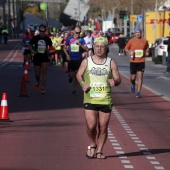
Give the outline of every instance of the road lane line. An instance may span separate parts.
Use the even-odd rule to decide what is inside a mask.
[[[117,153],[119,158],[120,158],[123,165],[125,169],[132,169],[134,168],[131,164],[130,160],[128,160],[126,155],[125,154],[125,153],[122,149],[122,148],[111,131],[108,127],[108,138],[109,138],[112,145],[116,153]],[[113,138],[115,139],[112,139]]]
[[[159,164],[161,163],[155,159],[157,158],[150,156],[152,155],[152,154],[149,149],[144,146],[146,145],[142,143],[142,142],[136,134],[132,131],[130,127],[122,117],[115,107],[113,107],[112,110],[113,113],[120,123],[126,132],[131,138],[134,142],[139,148],[143,154],[144,154],[151,164],[152,165],[160,165],[160,166],[155,166],[153,167],[157,170],[164,170],[164,167]],[[116,145],[120,146],[120,144],[118,142],[114,143],[110,141],[113,146],[117,146]],[[131,168],[132,165],[124,165],[125,168]],[[120,151],[116,151],[116,153],[121,153]],[[147,155],[151,155],[149,156]],[[114,148],[115,150],[115,147]]]
[[[8,61],[13,61],[13,60],[18,52],[19,49],[18,49],[20,45],[19,42],[10,52],[4,60],[2,61],[1,61],[0,65],[1,63],[0,68],[8,64],[7,60]],[[13,54],[12,58],[9,60],[8,60],[11,56]],[[14,50],[16,50],[14,54],[13,55]]]
[[[165,96],[162,96],[162,94],[157,92],[157,91],[154,90],[147,86],[143,84],[142,86],[146,89],[155,94],[168,101],[170,101],[170,98]],[[125,78],[129,79],[129,76],[126,75],[122,73],[121,76],[125,77]],[[158,74],[157,72],[156,74]],[[121,72],[120,71],[120,73],[121,73]],[[161,72],[161,74],[162,74],[162,73]]]

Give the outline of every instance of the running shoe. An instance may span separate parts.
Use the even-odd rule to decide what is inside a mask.
[[[136,94],[136,98],[140,98],[141,97],[140,92],[137,92]]]
[[[134,93],[135,91],[135,85],[131,85],[130,91],[132,92],[130,93]]]
[[[75,89],[74,91],[73,89],[72,93],[75,97],[76,96],[78,95]]]
[[[41,88],[41,94],[45,94],[45,89],[43,88]]]
[[[39,90],[39,83],[36,83],[35,86],[35,90]]]

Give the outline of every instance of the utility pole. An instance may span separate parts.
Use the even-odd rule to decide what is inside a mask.
[[[8,28],[9,36],[11,39],[12,34],[11,36],[11,0],[8,0]]]
[[[3,0],[3,26],[6,27],[7,27],[7,23],[5,22],[7,22],[6,11],[6,2],[7,1]]]
[[[81,15],[80,8],[80,0],[78,0],[78,26],[81,26],[80,21],[80,13]]]
[[[131,34],[134,30],[134,22],[131,21],[130,24],[130,32]],[[134,0],[131,0],[131,15],[135,14],[134,13],[133,7],[134,5]]]
[[[13,1],[15,0],[12,1],[13,13],[13,19],[12,17],[13,21],[12,19],[13,25],[13,33],[15,39],[16,37],[16,16],[15,3],[17,3]]]
[[[48,28],[48,2],[46,2],[46,25]]]
[[[16,9],[17,23],[16,21],[17,27],[16,26],[17,30],[17,38],[19,38],[20,27],[20,23],[21,19],[20,18],[20,14],[19,9],[22,2],[21,2],[18,0],[16,0]]]
[[[157,19],[158,5],[158,0],[155,0],[155,15],[154,28],[154,43],[156,39],[156,31],[157,33],[156,25]]]

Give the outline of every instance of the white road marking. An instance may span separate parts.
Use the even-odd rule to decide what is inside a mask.
[[[6,58],[2,61],[1,61],[0,65],[1,63],[0,68],[8,64],[9,61],[11,62],[12,60],[13,62],[13,60],[17,54],[18,52],[18,47],[21,45],[17,44],[10,52]],[[13,55],[11,59],[9,60],[8,59],[12,56],[10,55]],[[16,50],[15,52],[13,51]],[[8,62],[7,63],[7,61],[8,61]]]
[[[159,166],[155,166],[155,169],[158,170],[164,170],[164,167]]]
[[[141,140],[137,136],[131,129],[126,122],[122,117],[118,111],[117,111],[115,107],[114,108],[113,106],[112,111],[117,118],[120,123],[124,129],[134,142],[139,148],[140,146],[140,149],[145,156],[146,154],[146,158],[149,160],[152,165],[160,165],[160,162],[156,161],[156,158],[152,156],[148,156],[148,155],[152,155],[152,154],[149,150],[149,149],[145,147],[145,143],[144,145]],[[119,158],[123,159],[127,159],[127,157],[122,149],[122,148],[116,139],[114,140],[110,139],[111,144],[112,144],[114,149],[115,149],[117,154],[121,154],[119,156]],[[164,170],[164,167],[160,166],[155,166],[153,167],[157,170]],[[109,128],[108,131],[110,135],[108,135],[108,138],[115,138],[115,136],[111,134],[111,130]],[[131,165],[125,165],[124,166],[127,170],[128,168],[130,169],[135,168]],[[127,163],[129,164],[131,162],[128,160],[121,160],[122,164]]]
[[[109,138],[112,145],[114,149],[118,155],[118,156],[121,160],[122,164],[124,164],[124,168],[127,169],[131,168],[132,170],[133,166],[131,164],[130,160],[128,160],[126,155],[125,154],[125,153],[122,149],[122,148],[118,142],[117,139],[113,139],[111,138],[115,138],[115,137],[109,128],[108,129],[109,134],[108,132],[108,138]]]

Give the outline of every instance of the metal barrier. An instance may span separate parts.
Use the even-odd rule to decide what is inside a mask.
[[[162,60],[162,64],[165,65],[167,65],[166,56],[166,52],[163,52]]]

